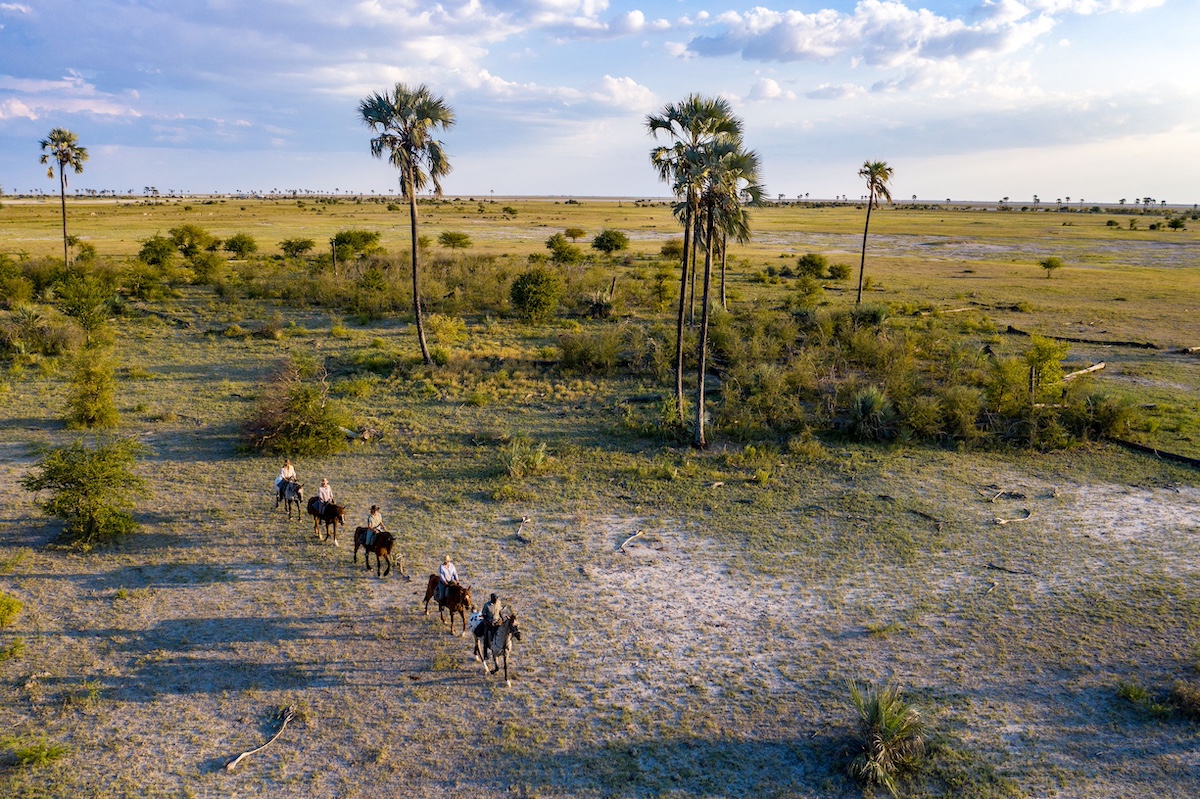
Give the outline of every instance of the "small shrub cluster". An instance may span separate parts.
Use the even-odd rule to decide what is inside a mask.
[[[919,708],[905,701],[898,687],[890,684],[881,688],[870,686],[862,687],[851,681],[849,688],[851,701],[857,714],[858,732],[855,741],[857,750],[848,767],[849,774],[864,784],[882,786],[894,797],[899,797],[899,781],[905,773],[917,767],[925,752],[925,738],[924,723]]]
[[[264,390],[253,413],[242,425],[241,445],[249,451],[292,456],[318,456],[334,454],[347,448],[347,437],[343,430],[350,422],[328,395],[329,387],[323,376],[307,375],[300,364],[290,359],[279,370]]]

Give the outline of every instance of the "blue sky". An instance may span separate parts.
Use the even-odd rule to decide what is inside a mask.
[[[208,192],[291,190],[385,192],[398,188],[394,170],[368,154],[369,131],[357,118],[358,100],[400,82],[427,84],[454,106],[458,124],[442,136],[454,168],[444,187],[455,194],[661,196],[668,193],[649,165],[645,116],[693,92],[726,96],[745,121],[745,143],[760,152],[770,195],[860,196],[858,169],[864,160],[886,159],[894,169],[893,196],[923,198],[1106,201],[1149,196],[1172,203],[1200,202],[1199,2],[1195,0],[766,0],[760,5],[732,0],[445,0],[0,0],[0,185],[7,194],[57,188],[38,163],[38,143],[54,126],[73,129],[91,154],[83,175],[71,177],[71,188]]]

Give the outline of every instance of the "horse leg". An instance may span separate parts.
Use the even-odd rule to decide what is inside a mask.
[[[387,567],[383,574],[383,578],[389,575],[392,568],[391,559],[390,560],[390,554],[386,556]]]

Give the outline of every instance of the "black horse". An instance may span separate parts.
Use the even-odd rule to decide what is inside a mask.
[[[367,570],[369,571],[370,554],[375,553],[377,561],[377,576],[387,577],[392,568],[390,554],[395,543],[395,538],[391,533],[385,530],[378,531],[375,535],[374,541],[369,545],[366,544],[366,535],[370,529],[366,527],[357,527],[354,536],[354,550],[353,557],[355,564],[357,560],[357,554],[360,547],[365,550],[364,555]],[[385,560],[388,564],[386,570],[380,576],[380,566]],[[401,576],[405,576],[403,570],[403,562],[401,558],[399,569]]]
[[[346,506],[338,505],[332,502],[326,503],[319,514],[317,510],[318,498],[311,498],[308,503],[307,508],[308,512],[314,519],[314,534],[320,537],[319,525],[323,521],[325,525],[325,536],[320,540],[327,540],[332,536],[333,543],[338,544],[337,530],[340,522],[344,529],[345,523],[344,517]]]
[[[291,520],[291,510],[293,505],[295,506],[297,515],[297,520],[301,519],[301,510],[303,501],[302,484],[294,480],[285,480],[281,485],[277,497],[276,510],[281,502],[286,503],[286,507],[288,514],[288,519]]]
[[[507,666],[507,656],[511,648],[513,639],[519,641],[521,637],[515,613],[509,613],[491,630],[487,630],[487,624],[481,620],[474,629],[475,641],[474,653],[476,660],[482,662],[486,674],[499,673],[502,663],[506,685],[511,686]],[[487,659],[490,652],[495,669],[489,669]]]

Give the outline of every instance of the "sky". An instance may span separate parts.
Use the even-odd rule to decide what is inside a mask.
[[[744,145],[758,152],[769,197],[860,197],[865,191],[857,172],[865,160],[884,160],[893,168],[892,197],[942,200],[1115,202],[1142,196],[1178,205],[1200,201],[1200,2],[1193,0],[764,0],[761,5],[733,0],[82,0],[0,0],[0,186],[5,194],[58,191],[39,162],[39,143],[56,126],[74,131],[90,156],[82,175],[69,174],[70,189],[207,193],[284,191],[399,192],[396,170],[370,155],[371,131],[359,120],[358,102],[401,83],[427,85],[454,109],[457,124],[440,135],[453,167],[443,189],[460,196],[666,196],[670,192],[650,165],[646,116],[693,93],[725,97],[745,123]]]

